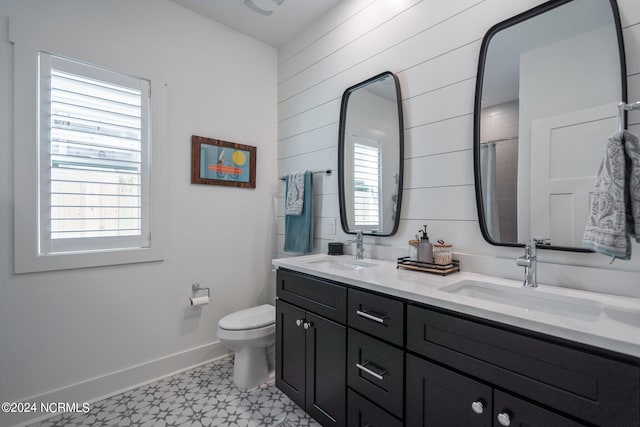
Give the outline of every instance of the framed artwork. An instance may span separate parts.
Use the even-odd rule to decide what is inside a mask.
[[[191,183],[198,184],[221,185],[237,187],[256,188],[256,147],[193,135],[191,141],[192,145],[191,168]]]

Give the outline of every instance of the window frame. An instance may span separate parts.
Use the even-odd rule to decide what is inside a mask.
[[[14,273],[18,274],[163,261],[165,257],[166,242],[168,237],[168,202],[166,192],[161,190],[169,185],[167,173],[161,172],[168,169],[166,141],[167,128],[166,123],[167,97],[166,82],[168,78],[166,74],[148,66],[142,57],[137,60],[109,61],[111,69],[132,76],[147,74],[153,96],[148,111],[157,113],[155,119],[149,122],[148,130],[154,134],[153,148],[148,150],[149,167],[153,166],[154,172],[149,174],[149,244],[145,247],[133,247],[75,251],[42,254],[39,245],[40,207],[38,194],[40,153],[39,144],[39,86],[38,52],[55,52],[54,55],[81,63],[101,65],[105,62],[101,55],[93,51],[70,50],[62,46],[53,47],[46,44],[39,47],[30,39],[31,33],[26,30],[11,33],[10,38],[14,45],[13,130],[14,164],[13,173]]]
[[[40,51],[38,55],[39,79],[39,123],[38,127],[39,159],[38,171],[39,175],[38,191],[39,211],[39,254],[44,255],[71,252],[98,251],[148,247],[150,239],[150,208],[149,204],[150,192],[150,176],[151,172],[149,154],[151,145],[150,114],[150,105],[151,101],[149,80],[134,77],[100,67]],[[51,216],[50,211],[51,199],[46,189],[50,188],[51,174],[51,102],[51,77],[53,69],[110,84],[114,84],[141,91],[141,208],[141,234],[136,236],[108,237],[88,237],[68,239],[51,239]]]

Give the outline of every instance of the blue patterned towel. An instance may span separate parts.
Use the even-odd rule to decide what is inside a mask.
[[[605,155],[597,178],[594,191],[591,198],[590,213],[583,239],[583,246],[594,251],[619,259],[628,260],[631,256],[631,236],[640,242],[640,145],[637,136],[628,131],[614,133],[609,137],[606,147]]]
[[[301,215],[303,209],[305,189],[305,172],[295,172],[287,175],[287,189],[285,197],[285,215]]]
[[[304,175],[305,187],[304,198],[301,215],[285,215],[285,236],[284,251],[300,254],[304,254],[312,252],[313,248],[314,220],[313,189],[312,172],[306,171]],[[285,193],[287,192],[290,185],[290,180],[287,176]]]

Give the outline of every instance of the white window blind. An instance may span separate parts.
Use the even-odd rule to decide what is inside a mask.
[[[375,230],[380,228],[382,217],[380,209],[381,171],[381,157],[380,142],[364,138],[354,136],[354,220],[355,226],[361,229]]]
[[[40,54],[40,250],[44,254],[62,252],[147,247],[150,241],[149,218],[149,111],[150,96],[148,81],[43,53]]]

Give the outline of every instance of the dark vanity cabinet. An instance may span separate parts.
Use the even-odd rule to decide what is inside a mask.
[[[278,275],[276,311],[276,386],[293,400],[297,404],[324,426],[345,426],[346,408],[346,375],[345,368],[347,334],[345,324],[346,287],[288,271],[279,270]]]
[[[552,341],[529,332],[495,325],[432,308],[410,305],[407,309],[407,350],[415,354],[407,354],[407,426],[527,426],[532,427],[563,426],[640,426],[640,372],[637,363],[629,363],[598,355],[557,340]]]
[[[276,386],[324,426],[375,427],[425,426],[434,427],[497,427],[501,426],[562,427],[591,426],[640,427],[640,365],[637,359],[494,322],[349,286],[284,269],[278,269]]]
[[[276,330],[276,386],[324,426],[398,427],[403,425],[405,379],[404,353],[405,302],[399,300],[342,286],[334,282],[279,268],[277,275]]]

